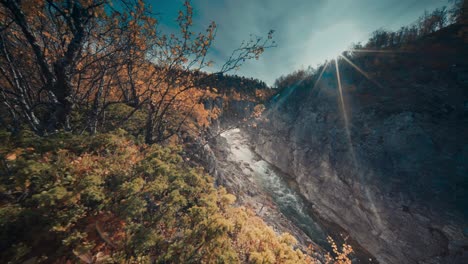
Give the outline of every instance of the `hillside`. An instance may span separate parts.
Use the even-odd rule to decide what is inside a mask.
[[[257,152],[265,159],[293,177],[303,194],[325,220],[338,224],[382,263],[464,263],[467,259],[466,251],[467,187],[467,151],[468,53],[466,38],[459,34],[467,26],[453,25],[400,46],[380,48],[371,52],[347,52],[335,61],[326,64],[298,82],[285,88],[269,105],[264,116],[250,133]]]
[[[468,1],[455,0],[442,7],[422,2],[356,1],[344,5],[341,1],[298,1],[297,5],[279,1],[226,1],[72,0],[0,0],[0,263],[17,264],[183,263],[324,264],[398,263],[419,264],[468,263],[468,185],[467,181],[468,133]],[[344,31],[369,32],[369,25],[404,22],[403,9],[414,12],[427,7],[436,8],[423,14],[415,23],[393,31],[378,28],[366,43],[359,43],[327,62],[279,77],[272,88],[267,85],[277,70],[285,71],[334,50],[329,40],[347,37]],[[259,60],[269,51],[277,50],[272,61]],[[221,19],[221,27],[212,18]]]

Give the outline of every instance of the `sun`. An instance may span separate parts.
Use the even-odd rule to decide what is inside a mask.
[[[349,50],[352,44],[360,41],[366,38],[366,34],[359,29],[360,28],[350,21],[338,23],[320,29],[317,31],[310,33],[310,36],[304,44],[304,49],[303,64],[307,65],[308,64],[318,64],[324,61],[331,61],[337,58],[345,51]]]

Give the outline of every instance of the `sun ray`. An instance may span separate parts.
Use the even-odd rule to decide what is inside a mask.
[[[277,112],[279,108],[285,103],[287,98],[294,92],[294,90],[304,82],[304,80],[301,80],[295,84],[291,86],[286,88],[283,92],[277,94],[273,99],[274,100],[276,100],[274,106],[268,109],[264,112],[264,115],[267,116],[271,113]]]
[[[336,59],[334,60],[335,64],[336,72],[336,77],[338,85],[338,87],[340,102],[342,110],[343,117],[345,125],[345,129],[347,134],[348,140],[350,145],[352,145],[351,142],[351,137],[349,127],[348,117],[344,100],[341,82],[340,69],[339,71],[338,60]]]
[[[313,87],[314,90],[316,86],[317,86],[321,79],[325,71],[328,67],[329,65],[329,61],[326,61],[326,62],[320,74]]]
[[[351,52],[356,53],[387,53],[391,54],[400,53],[411,53],[415,51],[405,50],[383,50],[365,49],[352,49]]]
[[[368,73],[367,73],[345,56],[343,55],[339,55],[339,57],[343,58],[343,59],[359,72],[364,76],[370,81],[380,88],[383,89],[383,86],[372,78],[370,77]]]
[[[301,80],[288,89],[287,88],[285,92],[283,95],[279,95],[278,101],[277,102],[272,110],[276,110],[277,110],[279,106],[283,104],[286,100],[293,92],[297,87],[301,85],[304,80]],[[318,78],[315,82],[313,87],[312,90],[314,90],[320,81],[325,71],[328,67],[329,65],[329,61],[326,61],[326,62]],[[272,111],[271,110],[267,110],[270,111]]]
[[[350,153],[351,160],[355,169],[359,176],[361,183],[364,183],[364,178],[359,170],[359,166],[352,142],[351,132],[350,130],[348,113],[344,99],[342,85],[341,80],[341,76],[338,61],[338,59],[335,59],[336,77],[338,86],[339,96],[342,112],[344,123],[347,140]],[[364,190],[364,195],[370,203],[371,208],[370,208],[373,213],[380,228],[382,227],[382,221],[375,205],[375,202],[368,188],[363,184]]]
[[[306,100],[304,101],[308,101],[312,96],[312,92],[318,85],[325,71],[328,67],[330,63],[328,60],[327,60],[324,65],[319,75],[319,76],[315,82],[313,87],[312,88],[310,92],[309,90],[309,95],[308,95]],[[306,104],[302,104],[301,107],[301,112],[302,112]]]

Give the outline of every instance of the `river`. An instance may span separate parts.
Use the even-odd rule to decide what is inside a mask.
[[[281,213],[289,219],[309,237],[313,241],[324,248],[330,248],[326,239],[327,235],[324,229],[307,211],[305,202],[301,196],[284,180],[288,178],[271,164],[264,160],[252,150],[248,140],[243,134],[240,129],[236,128],[224,132],[220,135],[228,142],[229,150],[228,161],[239,164],[244,174],[252,176],[253,180],[261,187],[266,194],[270,196],[279,209]]]

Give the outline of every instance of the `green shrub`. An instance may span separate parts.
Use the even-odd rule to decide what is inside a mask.
[[[0,138],[4,143],[0,150],[1,163],[0,170],[0,263],[14,263],[27,261],[105,263],[233,263],[239,262],[262,263],[297,263],[312,261],[301,252],[292,248],[296,240],[289,236],[278,236],[249,210],[232,207],[235,197],[213,186],[213,179],[198,169],[187,167],[178,153],[180,149],[163,147],[156,145],[149,146],[137,144],[120,131],[113,134],[101,134],[94,136],[78,136],[65,133],[60,133],[48,138],[39,138],[26,132],[14,138],[2,132]]]
[[[132,107],[122,103],[110,105],[106,110],[106,113],[104,125],[106,131],[110,131],[118,127],[128,132],[133,135],[143,134],[143,129],[144,131],[146,121],[147,113],[141,110],[136,110]],[[122,123],[122,120],[126,120],[127,121]],[[130,117],[126,119],[129,115]]]

